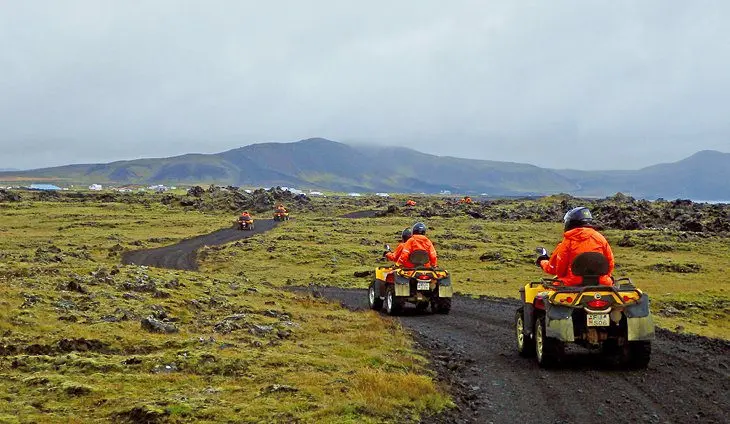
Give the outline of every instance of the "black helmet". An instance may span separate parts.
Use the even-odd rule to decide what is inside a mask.
[[[415,234],[425,235],[427,229],[425,224],[421,222],[417,222],[412,228],[412,233]]]
[[[402,231],[402,241],[404,242],[408,240],[412,236],[412,232],[410,228],[407,228]]]
[[[564,231],[568,231],[575,228],[582,227],[590,226],[593,220],[591,213],[587,207],[576,207],[567,212],[564,217]]]

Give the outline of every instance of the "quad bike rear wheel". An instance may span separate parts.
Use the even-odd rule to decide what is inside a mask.
[[[628,341],[628,355],[627,362],[629,367],[633,369],[642,369],[647,367],[651,357],[651,345],[650,341]]]
[[[524,308],[520,308],[516,311],[515,318],[515,328],[518,354],[523,357],[535,357],[535,340],[529,337],[524,334],[525,327],[524,322]]]
[[[382,309],[383,301],[375,290],[375,283],[373,282],[370,286],[368,290],[368,300],[370,309],[374,310],[378,310]]]
[[[445,314],[449,314],[451,307],[451,298],[437,298],[432,301],[431,307],[434,313]]]
[[[561,360],[564,353],[564,343],[559,340],[552,338],[546,336],[546,325],[544,316],[540,316],[537,320],[535,327],[535,338],[536,356],[539,367],[548,368],[558,365]]]
[[[396,299],[394,286],[390,285],[387,287],[386,294],[385,305],[387,314],[393,316],[400,314],[402,308],[402,304]]]

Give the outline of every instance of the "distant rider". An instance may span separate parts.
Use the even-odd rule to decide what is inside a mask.
[[[555,275],[567,286],[574,286],[582,284],[582,277],[573,275],[570,268],[573,261],[579,254],[586,252],[598,252],[603,254],[609,262],[609,270],[608,274],[600,277],[599,284],[610,286],[614,284],[610,276],[614,269],[614,256],[606,238],[592,227],[593,218],[588,208],[584,207],[577,207],[567,212],[564,217],[564,238],[557,246],[551,257],[544,255],[538,257],[536,264],[546,272]]]
[[[402,238],[402,242],[396,247],[395,251],[391,252],[384,252],[384,257],[391,261],[396,262],[402,251],[405,244],[412,236],[412,232],[410,228],[405,228],[401,234]]]
[[[437,267],[437,254],[432,242],[425,236],[426,230],[426,224],[419,222],[412,227],[412,237],[406,241],[401,252],[396,261],[396,266],[402,266],[406,268],[412,268],[416,267],[409,260],[410,253],[417,250],[425,250],[429,256],[429,262],[424,265],[426,267]]]
[[[243,221],[247,221],[251,220],[251,216],[249,212],[247,211],[243,211],[241,214],[239,219]]]

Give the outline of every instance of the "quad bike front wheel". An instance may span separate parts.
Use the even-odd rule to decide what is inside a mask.
[[[390,285],[387,287],[386,294],[385,305],[387,314],[393,316],[398,315],[401,311],[402,307],[401,303],[396,299],[394,286]]]
[[[368,290],[368,300],[370,309],[374,310],[378,310],[382,309],[383,304],[383,300],[380,298],[379,294],[376,293],[375,288],[375,283],[372,283]]]
[[[518,354],[523,357],[531,357],[535,356],[535,339],[525,336],[524,313],[524,308],[520,308],[516,311],[515,318],[515,328]]]
[[[552,338],[546,336],[546,325],[544,316],[540,316],[537,320],[535,327],[535,344],[537,361],[539,366],[543,368],[549,368],[558,365],[561,360],[564,353],[564,343],[559,340]]]

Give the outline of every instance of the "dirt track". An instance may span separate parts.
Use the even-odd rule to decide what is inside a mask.
[[[440,379],[450,385],[460,410],[423,420],[428,423],[533,423],[616,423],[633,422],[648,423],[727,422],[729,413],[730,377],[730,343],[660,331],[655,343],[653,357],[648,369],[641,371],[629,371],[611,368],[600,355],[577,348],[571,352],[568,366],[560,370],[541,370],[533,360],[520,358],[516,353],[513,318],[519,302],[506,299],[475,299],[456,296],[450,316],[419,314],[412,309],[399,318],[405,328],[411,331],[420,346],[429,352]],[[368,309],[366,289],[313,288],[322,296],[338,300],[351,309]]]
[[[419,346],[429,353],[439,379],[449,387],[459,407],[442,415],[425,418],[425,423],[604,423],[636,422],[641,423],[725,423],[730,413],[730,343],[660,331],[653,347],[654,353],[648,369],[641,371],[628,371],[610,368],[600,356],[582,351],[571,352],[569,365],[561,370],[541,370],[533,360],[520,358],[514,349],[513,320],[517,301],[501,299],[474,299],[456,296],[451,315],[417,314],[411,310],[398,319],[413,335]],[[256,230],[252,232],[227,229],[186,240],[174,246],[126,253],[123,258],[123,263],[191,270],[197,269],[195,250],[205,245],[222,244],[265,231],[277,225],[271,220],[256,220]],[[298,292],[314,290],[319,295],[336,300],[354,311],[367,309],[366,290],[315,287],[311,289],[299,288]]]
[[[242,231],[234,228],[222,229],[212,233],[184,240],[177,244],[154,249],[150,249],[127,252],[122,256],[122,263],[185,270],[197,270],[196,251],[205,245],[221,245],[267,231],[275,227],[278,223],[272,219],[260,219],[255,221],[254,230],[250,231]]]

